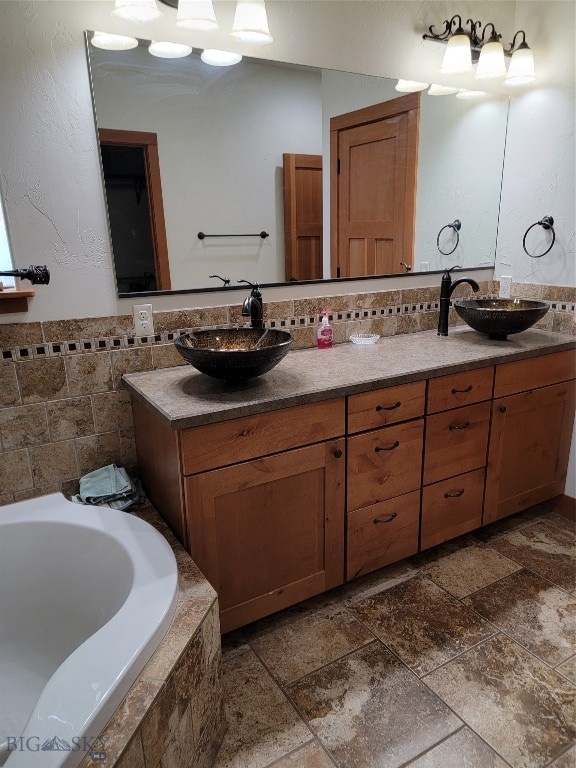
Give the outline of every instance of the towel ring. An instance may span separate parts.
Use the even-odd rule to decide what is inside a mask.
[[[554,220],[552,216],[544,216],[541,220],[534,223],[525,232],[523,240],[523,249],[528,256],[532,258],[540,258],[547,254],[552,248],[555,242],[555,231],[553,226]],[[543,229],[552,231],[552,239],[548,249],[541,254],[537,255],[529,253],[526,247],[526,239],[528,234],[532,228],[538,226],[542,226]]]
[[[457,219],[453,222],[448,224],[442,227],[439,232],[437,238],[437,248],[440,253],[444,255],[450,255],[455,251],[459,244],[459,231],[461,228],[461,221]],[[440,246],[440,237],[442,232],[448,228],[452,229],[456,235],[456,243],[451,251],[443,251]]]

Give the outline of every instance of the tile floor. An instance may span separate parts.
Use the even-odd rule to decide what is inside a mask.
[[[218,768],[398,768],[409,765],[414,768],[576,768],[576,577],[575,524],[542,505],[384,569],[223,637],[225,699],[229,727],[214,767]]]

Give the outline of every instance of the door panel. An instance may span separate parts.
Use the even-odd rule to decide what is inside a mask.
[[[322,155],[283,154],[284,187],[285,264],[285,281],[295,280],[321,279],[323,275],[323,250],[322,169]]]

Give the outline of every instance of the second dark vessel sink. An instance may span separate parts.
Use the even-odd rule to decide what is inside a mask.
[[[271,370],[287,354],[293,339],[289,332],[275,329],[248,328],[227,328],[195,331],[183,334],[174,341],[176,348],[183,358],[201,372],[209,376],[230,381],[241,381],[259,376]]]
[[[458,299],[453,302],[454,308],[457,313],[469,326],[478,331],[486,334],[492,339],[506,339],[507,335],[521,332],[531,327],[547,313],[549,309],[548,303],[535,300],[494,298],[496,299]]]

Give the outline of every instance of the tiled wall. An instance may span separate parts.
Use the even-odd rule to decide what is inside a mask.
[[[0,324],[0,505],[59,490],[68,495],[76,492],[81,475],[112,462],[136,471],[136,456],[129,396],[121,387],[121,374],[184,364],[171,341],[179,331],[193,328],[246,323],[238,305],[154,313],[155,337],[136,340],[130,315],[35,323]],[[265,304],[267,325],[287,328],[294,334],[294,348],[314,347],[318,316],[324,308],[331,310],[335,343],[345,342],[354,331],[374,331],[384,336],[436,329],[438,317],[438,288],[411,289],[279,301]],[[513,286],[513,295],[544,299],[551,302],[551,309],[538,327],[574,335],[574,309],[576,288],[521,284]],[[481,288],[482,295],[498,294],[498,282],[483,282]],[[469,294],[468,286],[460,286],[454,296]],[[451,324],[462,323],[452,310]]]

